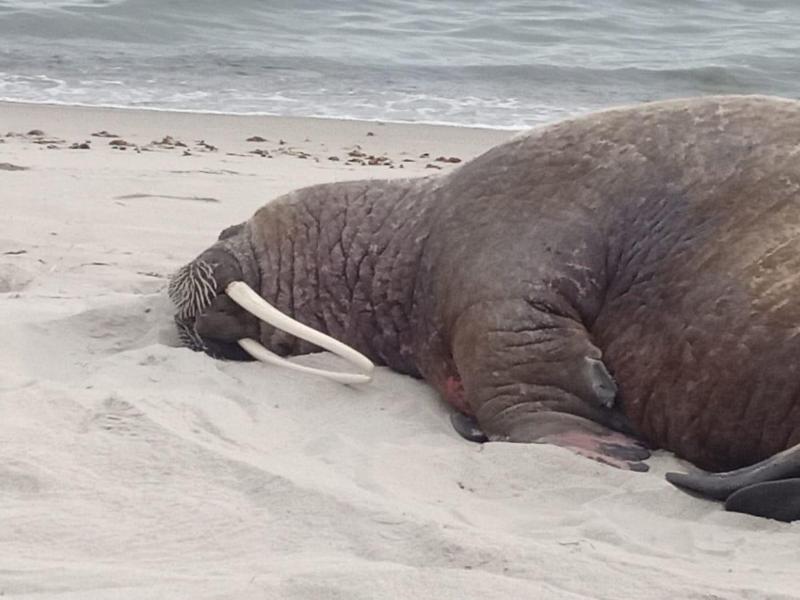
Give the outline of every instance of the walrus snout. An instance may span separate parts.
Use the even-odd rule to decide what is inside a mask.
[[[218,244],[203,253],[194,260],[181,267],[171,279],[168,289],[168,294],[176,309],[174,320],[182,344],[193,350],[205,352],[213,356],[238,360],[245,360],[251,357],[237,345],[237,340],[246,337],[257,336],[258,328],[257,321],[228,298],[223,292],[228,284],[243,278],[242,269],[234,255],[225,247]]]
[[[222,342],[235,343],[244,338],[259,338],[258,320],[227,296],[223,294],[215,297],[209,306],[197,315],[195,319],[195,329],[202,339],[212,339]]]

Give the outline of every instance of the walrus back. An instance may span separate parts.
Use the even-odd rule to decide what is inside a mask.
[[[758,98],[742,98],[719,104],[715,112],[676,128],[674,117],[672,135],[684,135],[685,163],[682,176],[663,186],[663,194],[646,194],[618,213],[608,250],[613,267],[604,305],[592,330],[616,379],[626,412],[639,431],[657,445],[668,448],[700,466],[714,470],[731,469],[755,462],[800,442],[800,302],[800,153],[800,103]]]
[[[619,385],[619,402],[636,430],[654,443],[709,469],[725,469],[748,465],[800,441],[800,374],[793,362],[800,351],[800,192],[800,102],[764,97],[729,96],[663,102],[606,111],[543,127],[493,149],[447,177],[432,228],[430,250],[441,249],[429,262],[438,266],[434,280],[453,280],[456,264],[468,264],[468,273],[502,273],[502,277],[474,277],[450,286],[460,294],[443,302],[449,309],[484,299],[551,294],[564,301],[560,309],[576,316],[587,329]],[[445,298],[448,285],[439,285],[429,296]]]

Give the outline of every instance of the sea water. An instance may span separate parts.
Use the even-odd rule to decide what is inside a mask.
[[[610,105],[680,96],[722,93],[763,93],[800,97],[800,3],[796,0],[73,0],[0,0],[0,99],[37,102],[425,122],[516,128]]]

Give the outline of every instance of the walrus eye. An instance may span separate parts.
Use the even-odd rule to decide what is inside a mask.
[[[235,281],[228,284],[225,291],[229,297],[251,314],[270,325],[327,350],[339,356],[364,373],[343,373],[307,367],[293,363],[271,352],[258,342],[248,337],[238,341],[239,345],[254,358],[261,361],[320,376],[342,383],[351,384],[371,382],[374,364],[361,353],[341,342],[293,319],[271,305],[242,281]]]

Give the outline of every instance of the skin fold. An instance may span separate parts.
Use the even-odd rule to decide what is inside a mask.
[[[800,247],[800,103],[776,98],[731,96],[661,102],[602,112],[540,128],[495,148],[442,178],[336,183],[301,189],[267,204],[248,221],[225,231],[218,242],[192,263],[210,265],[217,295],[179,313],[176,318],[190,345],[222,357],[243,358],[235,340],[252,336],[282,356],[315,349],[256,320],[221,294],[228,281],[243,280],[281,311],[350,345],[374,360],[399,372],[424,378],[489,440],[556,443],[612,465],[638,469],[648,451],[630,435],[652,447],[668,449],[705,470],[724,471],[753,465],[800,443]]]

